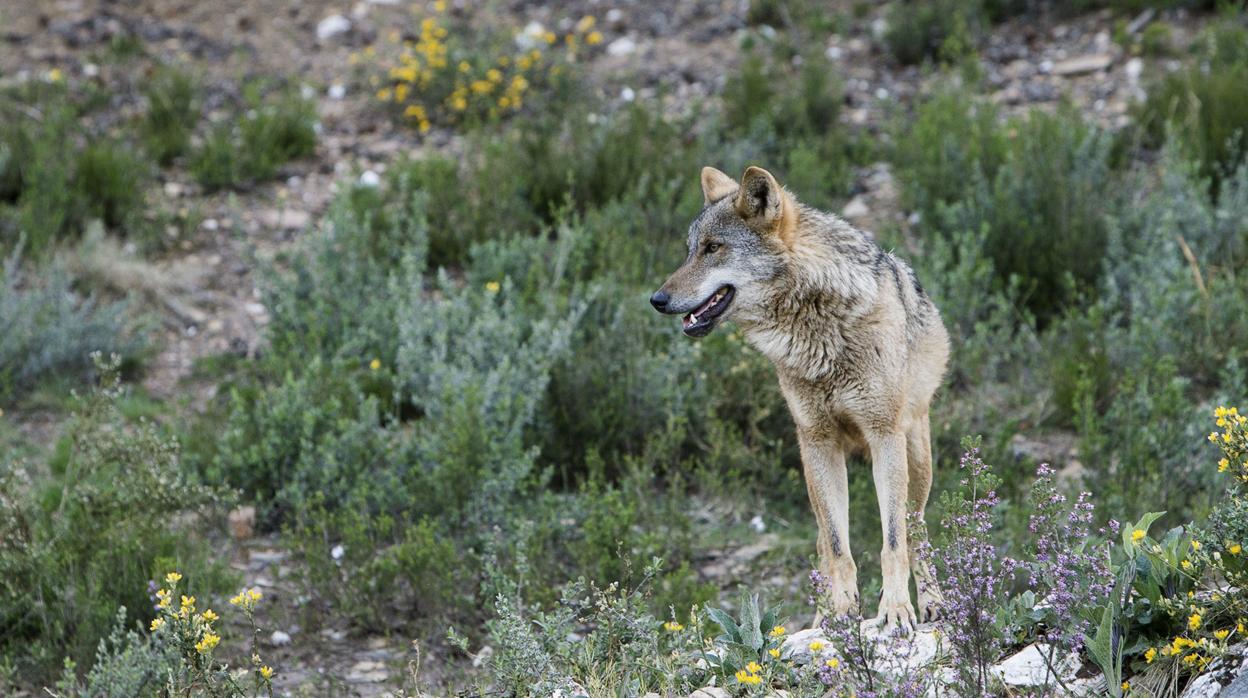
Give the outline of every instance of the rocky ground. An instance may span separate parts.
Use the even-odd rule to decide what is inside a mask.
[[[240,193],[205,195],[185,171],[166,170],[150,195],[151,207],[190,213],[191,231],[173,231],[166,253],[145,260],[124,249],[98,250],[81,261],[86,267],[106,267],[117,285],[142,292],[162,321],[157,355],[148,365],[143,386],[156,397],[202,405],[214,395],[215,385],[191,376],[195,360],[224,353],[255,354],[267,316],[256,287],[256,265],[292,244],[324,211],[338,182],[372,178],[396,160],[431,150],[456,151],[457,136],[435,130],[427,139],[397,125],[370,103],[369,91],[351,82],[347,58],[389,29],[411,24],[410,5],[396,0],[240,0],[50,0],[46,2],[6,3],[0,11],[0,82],[22,81],[59,68],[71,84],[98,83],[116,94],[105,118],[131,119],[143,109],[139,89],[156,61],[191,63],[206,91],[204,106],[208,120],[225,118],[224,102],[248,76],[277,75],[296,82],[318,102],[320,137],[315,157],[287,165],[280,180]],[[738,59],[748,3],[743,0],[699,0],[670,4],[596,0],[512,1],[489,4],[497,22],[565,29],[584,13],[598,16],[606,47],[587,66],[602,94],[615,104],[663,94],[666,109],[680,111],[718,92]],[[1055,108],[1065,99],[1109,127],[1121,126],[1149,76],[1176,66],[1175,58],[1139,58],[1111,40],[1116,17],[1103,12],[1067,19],[1015,20],[995,29],[981,53],[981,67],[994,98],[1009,113],[1033,107]],[[350,636],[343,627],[308,628],[291,579],[291,563],[277,540],[240,535],[233,542],[235,568],[267,595],[265,648],[281,671],[276,686],[292,693],[320,694],[327,685],[343,696],[391,693],[417,653],[400,638]],[[883,10],[849,21],[847,31],[820,39],[845,86],[844,127],[880,134],[898,112],[949,76],[894,63],[882,50]],[[887,165],[863,167],[844,215],[867,227],[907,222]],[[761,530],[755,544],[707,560],[702,571],[710,578],[740,574],[781,542]],[[139,37],[146,59],[108,60],[109,47],[126,37]],[[1178,12],[1165,15],[1177,46],[1189,40],[1199,20]],[[1072,456],[1060,440],[1017,444],[1060,464]],[[1128,18],[1127,35],[1138,35],[1152,16]],[[477,3],[453,0],[450,11],[463,15]],[[29,416],[30,429],[46,428],[38,414]],[[764,39],[776,30],[760,27]]]

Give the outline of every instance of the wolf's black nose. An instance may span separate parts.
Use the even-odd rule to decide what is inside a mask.
[[[653,307],[660,312],[664,312],[670,300],[670,294],[662,290],[660,290],[653,294],[650,300]]]

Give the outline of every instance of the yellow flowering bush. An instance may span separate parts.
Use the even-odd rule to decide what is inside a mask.
[[[199,609],[199,600],[194,596],[180,593],[178,586],[183,577],[178,571],[171,571],[164,576],[165,585],[155,590],[157,615],[150,624],[151,641],[170,650],[178,659],[178,670],[169,675],[166,693],[173,695],[189,695],[196,694],[242,696],[272,695],[273,669],[261,660],[257,646],[258,630],[253,612],[263,595],[256,589],[244,590],[230,599],[230,603],[240,609],[251,627],[251,667],[247,672],[238,672],[216,658],[215,653],[222,640],[217,624],[221,616],[210,608]],[[249,690],[245,690],[242,682],[245,676],[251,676]]]
[[[423,134],[429,132],[435,123],[448,126],[495,119],[520,111],[529,101],[535,89],[551,87],[567,70],[568,65],[604,42],[593,16],[585,16],[576,23],[573,31],[561,37],[549,31],[533,36],[521,33],[522,41],[470,38],[481,32],[465,23],[453,22],[443,2],[434,2],[431,14],[424,14],[410,32],[391,30],[376,44],[350,56],[349,62],[362,72],[376,99]],[[413,9],[418,16],[422,13],[420,5]]]
[[[1214,659],[1224,654],[1229,646],[1247,640],[1248,598],[1241,590],[1248,588],[1248,568],[1242,554],[1242,542],[1248,535],[1248,501],[1244,497],[1248,484],[1248,420],[1234,407],[1219,407],[1213,413],[1216,430],[1208,434],[1208,440],[1219,448],[1221,456],[1217,462],[1217,472],[1227,474],[1232,480],[1227,500],[1212,513],[1206,528],[1193,528],[1191,541],[1183,544],[1181,536],[1170,534],[1165,541],[1142,546],[1154,567],[1167,568],[1173,593],[1154,598],[1156,608],[1169,615],[1179,632],[1157,645],[1149,647],[1142,654],[1145,665],[1176,664],[1179,672],[1191,674],[1199,673]]]

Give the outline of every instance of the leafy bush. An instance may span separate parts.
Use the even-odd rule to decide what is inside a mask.
[[[1205,33],[1200,44],[1199,62],[1183,70],[1165,75],[1149,92],[1147,100],[1137,114],[1140,127],[1154,145],[1161,145],[1171,132],[1177,137],[1187,155],[1201,163],[1201,175],[1212,180],[1215,194],[1224,178],[1230,176],[1244,160],[1248,144],[1248,98],[1241,86],[1248,80],[1248,30],[1235,20],[1228,20]]]
[[[257,96],[249,95],[247,111],[238,118],[231,118],[215,126],[199,147],[191,155],[190,170],[200,184],[210,191],[248,186],[274,177],[280,167],[289,161],[309,155],[314,151],[316,142],[314,105],[293,92],[285,92],[273,103],[265,104]]]
[[[884,40],[892,56],[904,65],[916,64],[928,59],[955,60],[971,50],[986,22],[984,6],[980,1],[963,2],[956,0],[899,0],[890,6],[887,18],[887,30]]]
[[[149,153],[162,165],[166,166],[189,151],[191,136],[199,119],[199,107],[196,82],[187,71],[174,67],[164,67],[158,71],[144,92],[148,105],[140,126],[142,137]]]
[[[1017,276],[1023,301],[1042,321],[1075,302],[1099,278],[1107,235],[1105,218],[1106,202],[1116,196],[1110,161],[1110,140],[1068,108],[1053,116],[1037,111],[999,126],[991,108],[970,105],[952,94],[922,105],[913,125],[902,134],[898,147],[899,170],[907,202],[920,210],[924,221],[943,232],[987,230],[987,247],[1002,289]]]
[[[42,259],[60,240],[81,235],[89,219],[99,219],[112,229],[132,236],[143,232],[149,227],[141,216],[144,205],[144,192],[151,173],[142,160],[131,153],[128,144],[121,139],[102,136],[79,127],[79,116],[88,108],[74,100],[59,86],[45,85],[14,96],[14,103],[34,105],[32,111],[18,111],[0,127],[0,238],[10,253],[22,240],[29,254]]]
[[[128,335],[124,303],[102,303],[91,297],[83,298],[74,292],[69,277],[56,265],[45,269],[40,280],[31,280],[23,270],[20,258],[15,254],[6,259],[0,270],[0,398],[9,398],[32,387],[41,379],[51,376],[84,375],[90,366],[90,352],[133,353],[140,347],[139,339]]]
[[[44,473],[8,463],[0,474],[0,623],[0,654],[16,662],[31,682],[46,678],[65,656],[85,667],[100,640],[109,634],[118,605],[131,609],[130,617],[145,621],[152,611],[146,585],[159,569],[178,564],[187,569],[194,589],[211,590],[220,586],[224,573],[206,561],[205,551],[182,524],[221,502],[212,491],[190,483],[180,468],[178,446],[151,423],[127,424],[115,404],[121,390],[116,377],[117,359],[101,366],[104,372],[103,387],[82,399],[78,412]]]

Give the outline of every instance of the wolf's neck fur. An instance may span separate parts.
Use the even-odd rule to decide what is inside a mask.
[[[878,288],[877,276],[872,271],[881,251],[871,238],[836,216],[798,204],[793,239],[773,291],[757,316],[741,325],[747,339],[781,369],[803,378],[815,380],[829,374],[846,348],[845,335],[840,329],[869,312],[875,304]]]

